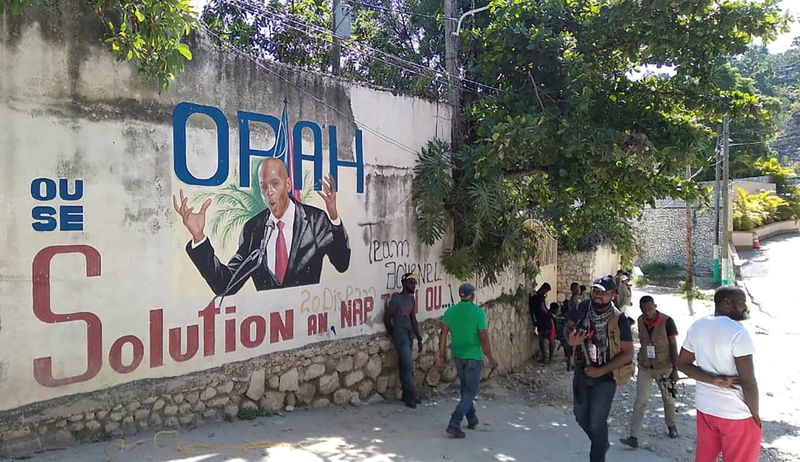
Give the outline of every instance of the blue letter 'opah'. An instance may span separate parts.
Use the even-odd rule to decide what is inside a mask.
[[[229,133],[227,120],[221,110],[215,107],[185,102],[181,102],[174,107],[173,114],[174,169],[178,179],[187,184],[201,186],[219,186],[225,181],[228,175],[229,161]],[[217,168],[213,176],[204,179],[195,177],[188,169],[186,147],[186,123],[189,117],[196,113],[205,114],[213,120],[217,128]]]

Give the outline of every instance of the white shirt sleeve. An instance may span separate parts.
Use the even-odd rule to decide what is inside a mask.
[[[340,217],[336,217],[338,218],[336,220],[330,220],[330,216],[329,215],[329,220],[331,221],[332,225],[337,226],[341,225],[342,222]]]
[[[734,357],[742,357],[754,354],[755,350],[752,340],[748,331],[743,327],[734,337],[732,344],[732,352]]]
[[[208,236],[205,236],[200,242],[196,243],[195,244],[193,240],[190,240],[192,250],[193,249],[195,249],[206,241],[208,240]]]
[[[695,353],[694,340],[693,342],[694,332],[694,323],[688,330],[682,348],[692,353]]]

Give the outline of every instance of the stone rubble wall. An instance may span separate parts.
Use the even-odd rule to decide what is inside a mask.
[[[570,284],[573,282],[590,287],[592,281],[601,276],[615,273],[619,267],[620,257],[608,244],[599,245],[595,250],[575,252],[559,251],[558,256],[558,273],[556,291],[558,297],[548,296],[548,303],[556,302],[561,303],[570,296]]]
[[[40,450],[60,448],[79,442],[101,441],[150,429],[189,427],[208,422],[293,411],[297,407],[318,407],[369,404],[399,398],[398,359],[390,339],[381,334],[316,344],[298,350],[276,353],[186,376],[138,381],[99,391],[37,403],[0,414],[0,457],[9,457]],[[498,372],[502,374],[514,370],[538,352],[526,307],[497,303],[486,308],[494,355],[500,363]],[[423,335],[423,350],[420,354],[414,344],[416,390],[425,397],[456,382],[456,372],[451,360],[441,372],[434,367],[438,346],[439,320],[431,319],[420,324]],[[490,372],[486,367],[484,377]]]
[[[675,206],[656,208],[644,208],[641,219],[637,224],[637,242],[638,252],[636,264],[640,266],[651,263],[669,263],[684,268],[686,251],[686,212],[682,201],[677,201]],[[698,275],[710,275],[713,270],[713,251],[715,228],[715,217],[713,208],[705,208],[699,209],[695,207],[693,211],[692,248],[694,273]]]

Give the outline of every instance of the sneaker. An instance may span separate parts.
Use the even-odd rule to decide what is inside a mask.
[[[668,429],[668,434],[669,438],[673,439],[678,438],[679,435],[677,430],[676,426],[669,426]]]
[[[468,429],[472,430],[476,429],[479,423],[479,418],[478,420],[477,415],[473,420],[467,419],[467,427]]]
[[[416,404],[420,404],[422,403],[422,399],[419,396],[415,395],[414,399]]]
[[[620,443],[621,443],[632,448],[638,448],[638,440],[636,437],[630,436],[630,437],[622,439],[620,439]]]
[[[451,436],[455,438],[462,439],[466,437],[466,434],[458,427],[447,426],[449,427],[446,429],[446,433]]]
[[[404,400],[405,407],[406,406],[408,407],[416,410],[417,404],[415,400]]]

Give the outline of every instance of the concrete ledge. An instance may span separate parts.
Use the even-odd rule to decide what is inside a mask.
[[[765,240],[773,236],[783,234],[800,232],[800,221],[796,220],[787,220],[773,223],[756,228],[750,231],[734,231],[732,239],[733,245],[738,249],[752,249],[752,237],[753,233],[757,234],[760,240]]]

